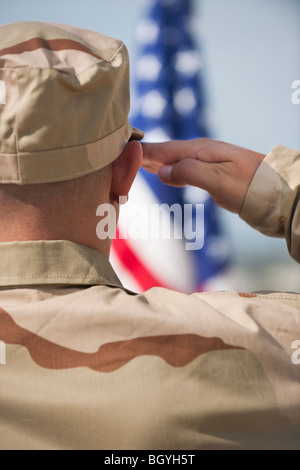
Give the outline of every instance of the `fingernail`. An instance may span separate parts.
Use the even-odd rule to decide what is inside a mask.
[[[170,181],[172,179],[171,175],[173,167],[172,165],[168,165],[161,167],[159,170],[159,175],[161,178],[162,179],[166,181]]]

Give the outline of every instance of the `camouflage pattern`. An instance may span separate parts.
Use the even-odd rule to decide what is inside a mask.
[[[230,292],[196,293],[191,296],[161,288],[154,288],[142,294],[136,294],[123,288],[107,259],[91,249],[65,241],[0,243],[1,276],[0,305],[0,340],[5,347],[5,364],[0,365],[0,449],[287,449],[300,449],[300,359],[300,352],[295,349],[300,339],[300,295],[292,293],[236,293]],[[298,212],[295,190],[287,184],[276,195],[271,191],[272,203],[261,220],[261,231],[265,222],[269,233],[272,219],[276,230],[283,219],[282,208],[293,207],[289,225],[295,228],[294,218]],[[256,200],[257,208],[261,210],[260,188],[265,193],[264,167],[255,174],[242,211],[244,219]],[[287,240],[290,247],[296,245],[297,233],[293,232]],[[295,154],[283,148],[283,156]],[[275,172],[275,184],[280,174]],[[264,166],[270,164],[267,156]]]

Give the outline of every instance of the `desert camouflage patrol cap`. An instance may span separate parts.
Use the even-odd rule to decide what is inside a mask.
[[[143,132],[132,127],[128,121],[130,106],[129,75],[129,61],[127,49],[121,41],[95,32],[67,25],[26,21],[0,26],[0,183],[28,184],[60,181],[76,178],[103,168],[117,158],[129,140],[139,140],[143,138]]]

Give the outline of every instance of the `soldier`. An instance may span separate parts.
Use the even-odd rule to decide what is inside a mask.
[[[119,196],[126,197],[144,157],[144,166],[157,173],[166,184],[189,184],[206,189],[220,206],[237,213],[251,225],[269,235],[285,236],[292,256],[299,262],[299,152],[276,146],[267,156],[228,144],[206,139],[158,144],[140,144],[143,133],[128,124],[129,101],[128,54],[123,42],[72,26],[31,22],[22,22],[0,27],[0,78],[5,95],[0,106],[0,267],[0,340],[5,349],[5,364],[0,365],[0,449],[9,449],[300,449],[300,371],[294,346],[300,338],[300,316],[299,295],[291,293],[235,293],[227,292],[183,294],[158,287],[137,295],[122,286],[108,260],[111,241],[96,236],[96,209],[101,204],[112,204],[118,214]]]

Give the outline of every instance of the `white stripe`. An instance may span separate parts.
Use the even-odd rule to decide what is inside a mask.
[[[145,264],[155,277],[172,288],[184,292],[192,292],[194,275],[189,253],[184,248],[184,244],[183,240],[169,239],[168,240],[148,238],[149,239],[138,238],[136,239],[128,238],[127,243],[139,259]],[[158,199],[149,187],[142,176],[138,174],[130,194],[127,206],[121,208],[119,228],[121,236],[125,238],[127,233],[130,235],[127,225],[128,223],[128,213],[134,208],[143,204],[146,210],[153,204],[160,204]],[[145,220],[142,213],[133,209],[136,215],[134,222],[137,227],[141,227]]]

